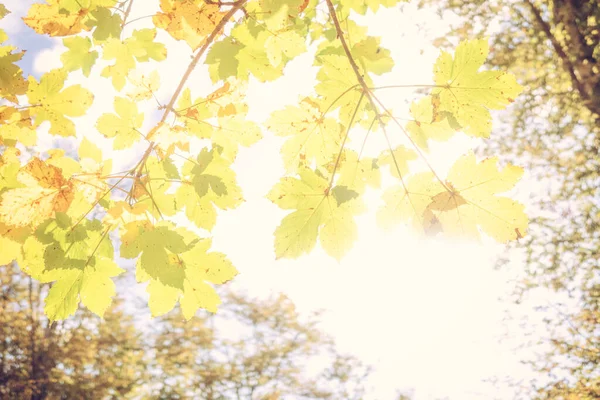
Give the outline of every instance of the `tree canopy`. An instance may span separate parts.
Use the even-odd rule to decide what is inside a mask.
[[[228,290],[222,291],[226,303],[216,316],[211,314],[185,321],[179,313],[171,313],[155,320],[150,327],[143,329],[135,317],[135,307],[128,307],[120,296],[101,319],[85,309],[79,309],[73,318],[53,323],[44,315],[42,299],[49,287],[23,276],[14,264],[0,267],[2,296],[0,300],[0,398],[39,400],[68,398],[135,399],[267,399],[274,400],[294,395],[307,399],[361,399],[367,391],[367,379],[373,369],[351,355],[339,351],[332,338],[319,328],[320,314],[300,315],[288,297],[278,294],[261,300]]]
[[[18,63],[25,52],[5,44],[1,60],[3,104],[0,109],[2,156],[0,167],[0,232],[3,264],[16,260],[24,273],[41,282],[52,282],[43,310],[51,320],[62,320],[73,314],[80,303],[102,316],[116,293],[113,278],[123,273],[114,256],[135,260],[137,282],[147,282],[153,316],[165,314],[177,304],[189,320],[200,307],[215,312],[220,301],[213,287],[235,278],[237,271],[225,254],[211,250],[211,232],[221,211],[238,207],[244,200],[233,169],[240,146],[251,146],[269,133],[286,138],[280,152],[287,172],[266,196],[287,213],[273,233],[276,258],[295,258],[313,250],[317,243],[331,256],[341,260],[359,236],[355,218],[366,209],[362,196],[368,188],[382,188],[384,204],[377,214],[381,225],[410,224],[417,233],[480,236],[480,232],[502,243],[525,237],[528,221],[522,204],[501,194],[511,190],[524,172],[519,166],[499,165],[495,157],[479,160],[471,153],[459,157],[446,175],[434,169],[428,159],[428,143],[445,140],[459,133],[487,139],[491,133],[491,110],[501,110],[516,100],[522,89],[511,72],[481,68],[490,50],[486,39],[463,40],[452,52],[442,52],[433,66],[432,85],[417,85],[429,92],[412,105],[410,120],[404,125],[377,94],[394,86],[378,87],[373,77],[392,71],[395,62],[377,38],[356,22],[355,17],[398,5],[399,1],[240,0],[231,2],[200,0],[162,0],[158,8],[148,10],[154,27],[137,29],[131,11],[146,4],[132,0],[54,0],[32,4],[23,22],[38,34],[63,38],[62,66],[39,77],[25,76]],[[306,51],[318,70],[312,94],[282,107],[260,126],[246,118],[252,105],[244,103],[247,81],[269,82],[282,76],[287,64]],[[97,75],[117,93],[91,126],[79,129],[76,120],[87,113],[96,97],[84,83]],[[148,68],[170,61],[181,78],[165,103],[155,97],[163,77]],[[77,138],[77,152],[35,146],[40,128],[55,136]],[[160,32],[166,40],[186,42],[191,59],[185,69],[169,55],[169,47],[158,39]],[[374,158],[348,146],[360,142],[356,134],[361,133],[362,144],[377,134],[386,144]],[[205,93],[187,84],[189,76],[203,64],[214,86]],[[112,165],[120,153],[133,156],[125,171],[115,171]],[[145,115],[139,107],[155,100],[159,115]],[[396,178],[390,187],[381,186],[382,172]],[[99,143],[110,143],[108,152]]]

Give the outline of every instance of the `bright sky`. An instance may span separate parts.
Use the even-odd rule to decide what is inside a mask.
[[[273,249],[273,232],[285,213],[263,197],[284,173],[278,149],[282,141],[265,134],[266,138],[249,149],[242,149],[234,166],[247,202],[236,210],[220,213],[213,235],[214,248],[227,254],[241,273],[234,283],[254,296],[282,290],[293,299],[300,310],[328,309],[323,325],[335,338],[342,349],[356,354],[378,368],[372,379],[372,399],[392,399],[397,388],[413,389],[416,400],[447,397],[458,400],[510,398],[508,393],[498,392],[481,380],[495,376],[524,376],[524,370],[510,351],[511,343],[500,343],[499,338],[504,332],[502,321],[506,305],[496,299],[509,289],[507,275],[493,270],[494,255],[503,249],[494,245],[444,239],[419,239],[404,227],[388,233],[376,227],[374,213],[379,204],[378,193],[369,193],[366,200],[372,212],[358,218],[360,239],[340,264],[319,249],[297,260],[275,260]],[[446,30],[449,18],[442,21],[433,13],[406,6],[403,14],[397,9],[364,18],[359,23],[368,25],[370,34],[383,36],[383,46],[390,49],[397,64],[393,72],[378,80],[376,84],[428,84],[432,78],[432,66],[439,52],[428,43]],[[316,72],[309,55],[303,55],[289,64],[283,77],[273,83],[261,84],[251,81],[247,98],[253,120],[261,121],[273,111],[297,102],[299,95],[308,95]],[[78,139],[58,139],[45,134],[40,134],[40,151],[53,147],[74,148],[85,134],[108,151],[111,144],[92,128],[100,114],[112,109],[112,100],[116,94],[108,81],[98,75],[105,62],[98,60],[89,79],[77,72],[70,75],[67,84],[81,83],[95,94],[94,105],[86,116],[75,120],[79,134]],[[29,50],[22,67],[36,76],[61,66],[60,55],[64,50],[61,40],[47,39],[40,41],[18,20],[32,2],[19,0],[10,0],[4,4],[14,13],[0,24],[11,36],[17,34],[14,44]],[[162,86],[156,97],[164,104],[173,92],[186,66],[181,60],[189,59],[190,51],[185,43],[175,41],[162,31],[156,39],[167,45],[169,59],[164,63],[139,64],[142,71],[159,70]],[[433,149],[429,160],[442,174],[451,163],[475,143],[463,137]],[[381,100],[399,116],[407,116],[407,105],[413,97],[409,90],[395,89],[381,92]],[[211,92],[206,68],[199,66],[188,83],[195,96]],[[158,0],[145,0],[135,3],[130,19],[152,14],[157,8]],[[122,170],[138,158],[145,144],[115,158],[114,171]],[[146,120],[143,130],[147,131],[157,119],[156,103],[145,102]],[[375,138],[367,143],[367,153],[375,154],[386,147]],[[150,27],[151,19],[147,18],[128,25],[128,29]],[[365,133],[355,132],[356,137],[362,139]]]

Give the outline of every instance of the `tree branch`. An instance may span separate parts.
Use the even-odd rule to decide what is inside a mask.
[[[587,98],[586,93],[583,86],[576,76],[573,64],[571,62],[568,56],[556,38],[552,33],[549,25],[542,17],[540,12],[531,0],[524,0],[529,7],[537,23],[550,41],[554,49],[562,61],[563,66],[571,78],[572,83],[584,100]]]

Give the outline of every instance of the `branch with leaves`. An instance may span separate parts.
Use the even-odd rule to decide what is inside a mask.
[[[135,260],[137,282],[148,282],[152,315],[162,315],[179,303],[185,317],[190,319],[200,308],[215,312],[220,301],[213,287],[234,278],[238,272],[223,253],[211,251],[211,232],[217,222],[217,211],[235,208],[244,201],[233,167],[240,146],[249,147],[261,139],[264,130],[286,138],[281,151],[287,174],[266,196],[281,208],[291,211],[275,230],[275,257],[294,258],[311,251],[319,240],[326,253],[341,260],[359,236],[355,216],[366,210],[362,198],[367,188],[381,187],[381,171],[387,168],[399,183],[383,193],[385,205],[377,215],[383,227],[402,222],[415,226],[416,232],[460,234],[478,237],[480,229],[501,242],[517,239],[526,233],[527,219],[522,205],[496,194],[511,190],[523,171],[511,165],[499,171],[494,158],[478,163],[472,154],[461,157],[443,180],[426,159],[429,140],[444,141],[459,132],[484,138],[491,134],[491,109],[503,109],[522,90],[512,75],[502,71],[479,71],[489,51],[486,40],[461,42],[454,55],[442,53],[434,67],[434,85],[413,85],[432,89],[430,94],[411,106],[411,119],[404,126],[375,94],[377,90],[406,85],[374,86],[371,75],[385,75],[395,66],[388,50],[352,18],[398,2],[371,0],[361,2],[290,0],[274,2],[252,1],[165,0],[151,12],[153,27],[127,31],[145,17],[128,19],[139,10],[148,15],[144,2],[103,0],[86,3],[54,1],[31,5],[24,22],[38,34],[62,37],[67,50],[61,55],[62,67],[48,72],[39,79],[25,75],[15,63],[24,54],[7,45],[0,61],[7,76],[0,92],[5,103],[0,110],[0,237],[3,248],[0,264],[16,260],[24,273],[42,282],[54,282],[46,300],[45,312],[53,320],[62,320],[74,313],[80,303],[102,316],[116,291],[112,278],[124,272],[115,262],[115,256]],[[314,64],[319,69],[313,94],[276,112],[261,126],[246,118],[250,107],[243,101],[250,76],[261,82],[277,80],[288,63],[307,50],[314,44]],[[166,45],[156,41],[158,30],[189,46],[192,58],[165,106],[159,102],[160,74],[145,67],[180,61],[167,56]],[[95,96],[81,84],[68,85],[73,73],[80,73],[90,81],[109,81],[115,94],[112,108],[100,116],[91,132],[78,126],[75,119],[88,113]],[[76,155],[58,149],[37,149],[47,155],[23,157],[19,149],[37,146],[36,131],[45,123],[51,135],[77,138],[80,144]],[[145,149],[126,171],[113,172],[112,159],[141,143]],[[202,96],[187,81],[203,62],[214,87]],[[378,130],[386,137],[387,147],[376,157],[363,157],[362,148]],[[146,101],[157,102],[161,116],[144,132]],[[349,148],[355,130],[368,129],[359,153]],[[391,121],[406,144],[392,147]],[[424,161],[430,172],[414,174],[410,163]],[[175,216],[185,216],[188,223],[175,225]],[[100,57],[106,66],[95,64]]]

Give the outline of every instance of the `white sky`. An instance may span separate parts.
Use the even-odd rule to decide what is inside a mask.
[[[448,397],[455,400],[510,398],[509,393],[498,392],[481,380],[495,376],[524,376],[525,372],[507,344],[500,343],[499,337],[504,331],[502,320],[506,306],[496,299],[508,290],[507,274],[493,271],[494,255],[503,248],[487,243],[417,238],[403,227],[387,233],[375,226],[374,212],[379,204],[379,193],[368,193],[367,198],[371,212],[359,217],[359,239],[350,253],[339,263],[324,254],[320,248],[297,260],[275,260],[273,249],[273,232],[285,213],[263,197],[284,173],[278,149],[282,141],[265,134],[266,138],[249,149],[242,149],[234,166],[247,202],[236,210],[220,213],[213,235],[214,249],[225,252],[241,272],[234,283],[254,296],[282,290],[292,298],[300,310],[328,309],[323,325],[336,339],[341,349],[353,352],[378,368],[372,379],[373,399],[391,399],[398,388],[414,389],[415,400]],[[404,15],[398,10],[387,10],[358,22],[369,26],[369,34],[383,36],[382,46],[391,49],[396,65],[393,72],[376,80],[378,84],[426,84],[431,82],[433,64],[439,52],[428,44],[448,27],[431,12],[416,12],[415,7],[407,6]],[[265,84],[251,82],[247,98],[251,119],[262,121],[272,111],[297,102],[299,94],[308,95],[316,72],[309,54],[305,54],[290,63],[279,80]],[[109,81],[98,76],[105,62],[98,60],[89,79],[77,72],[70,75],[67,84],[80,83],[95,94],[94,104],[87,116],[76,119],[79,141],[84,135],[110,150],[110,143],[93,129],[98,115],[111,110],[115,94]],[[168,45],[168,60],[161,63],[139,64],[142,71],[159,70],[162,86],[157,96],[163,104],[167,102],[187,65],[190,51],[186,43],[173,41],[166,33],[160,32],[157,40]],[[457,139],[433,148],[429,161],[441,172],[475,143],[459,134]],[[36,53],[33,68],[36,75],[61,66],[60,55],[65,49],[60,39],[53,39],[54,45]],[[399,115],[406,115],[411,91],[399,89],[380,92],[381,99]],[[25,28],[16,17],[25,11],[31,1],[10,0],[4,4],[15,13],[0,25],[14,34]],[[199,66],[188,83],[194,97],[211,92],[205,67]],[[145,147],[143,143],[138,147],[115,156],[114,171],[126,169]],[[74,147],[78,141],[40,134],[40,151],[53,147]],[[151,14],[157,8],[157,0],[135,2],[130,19]],[[146,132],[157,119],[156,104],[148,100],[145,104],[146,120],[143,128]],[[128,25],[128,30],[149,27],[152,21],[148,18]],[[368,145],[370,150],[385,149],[382,144],[373,139]],[[357,143],[365,134],[356,131]]]

